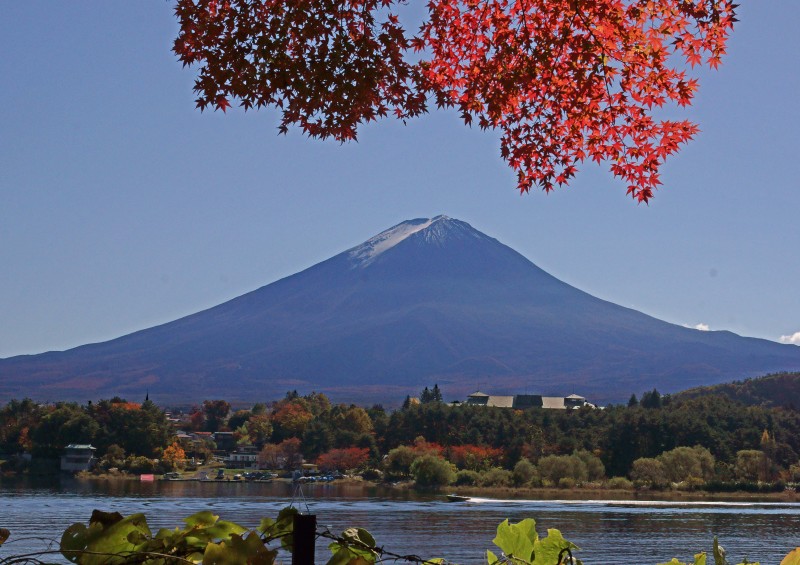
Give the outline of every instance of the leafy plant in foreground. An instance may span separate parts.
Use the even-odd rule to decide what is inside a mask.
[[[0,565],[46,565],[45,557],[60,555],[79,565],[167,565],[190,564],[217,565],[273,565],[279,562],[280,552],[291,553],[294,549],[295,539],[293,526],[298,510],[290,507],[282,509],[276,519],[263,518],[257,528],[251,530],[232,522],[221,520],[209,511],[202,511],[184,519],[185,528],[160,529],[153,535],[143,514],[139,513],[124,517],[120,514],[94,510],[87,526],[76,522],[64,531],[58,548],[0,558]],[[539,538],[533,519],[526,519],[513,525],[506,519],[499,525],[493,542],[500,550],[499,556],[487,549],[487,565],[582,565],[582,561],[572,555],[579,547],[563,538],[559,530],[549,529],[545,537]],[[328,547],[332,554],[327,565],[371,565],[390,561],[427,564],[454,564],[444,559],[427,559],[414,555],[404,555],[388,551],[378,545],[370,533],[363,529],[353,527],[337,536],[326,530],[316,532],[316,537],[330,540]],[[713,551],[714,565],[730,565],[715,537]],[[800,565],[800,547],[791,552],[781,561],[781,565]],[[711,565],[704,552],[695,555],[691,565]],[[0,547],[10,538],[10,531],[0,527]],[[659,565],[690,565],[675,559]],[[741,565],[759,565],[745,560]]]

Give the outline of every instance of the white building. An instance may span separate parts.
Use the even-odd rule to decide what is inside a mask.
[[[94,454],[96,448],[90,445],[84,444],[71,444],[65,447],[64,453],[61,457],[61,471],[68,472],[75,472],[89,470],[95,461]]]

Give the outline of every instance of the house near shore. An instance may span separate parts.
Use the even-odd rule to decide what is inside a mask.
[[[94,452],[97,450],[92,445],[86,444],[70,444],[65,447],[63,455],[61,456],[60,469],[64,472],[71,472],[88,471],[93,465],[95,461]]]
[[[232,451],[225,460],[225,467],[231,469],[258,469],[258,450],[253,446],[239,446],[236,450]]]
[[[585,407],[596,408],[596,405],[589,402],[584,397],[574,394],[564,397],[555,397],[525,394],[515,395],[491,395],[477,391],[467,398],[465,404],[470,405],[503,408],[523,409],[535,408],[565,410]]]

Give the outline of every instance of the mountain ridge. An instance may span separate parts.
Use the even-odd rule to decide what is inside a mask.
[[[208,309],[108,341],[56,352],[0,360],[0,400],[28,389],[32,394],[82,398],[88,393],[101,396],[130,395],[145,389],[166,399],[187,395],[198,401],[209,397],[278,397],[288,389],[317,390],[347,400],[394,402],[435,381],[457,395],[467,395],[480,379],[493,381],[498,393],[533,388],[542,393],[559,393],[558,386],[601,400],[620,400],[635,392],[656,387],[664,392],[783,370],[800,370],[800,348],[721,332],[705,332],[677,326],[593,296],[551,276],[516,251],[459,220],[440,216],[404,221],[355,246],[303,270]]]

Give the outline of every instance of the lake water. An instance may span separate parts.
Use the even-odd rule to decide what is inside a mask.
[[[336,533],[349,526],[365,527],[389,551],[426,557],[443,557],[460,564],[484,563],[485,549],[491,549],[497,524],[506,518],[514,522],[528,517],[535,518],[541,536],[549,528],[559,528],[565,537],[582,548],[576,555],[589,564],[657,564],[677,557],[685,561],[702,549],[710,553],[713,536],[717,535],[734,564],[746,557],[766,565],[777,564],[787,552],[800,544],[800,503],[704,503],[580,500],[497,500],[477,498],[467,503],[446,503],[441,496],[421,496],[409,491],[331,484],[303,486],[304,499],[320,526],[327,525]],[[0,526],[12,531],[11,541],[0,549],[0,557],[45,547],[43,543],[29,538],[58,537],[72,522],[87,522],[93,508],[130,514],[143,511],[152,529],[181,525],[180,519],[200,510],[209,509],[224,518],[254,528],[263,516],[275,516],[279,510],[292,502],[291,486],[285,483],[263,484],[231,483],[157,482],[153,483],[62,480],[56,484],[0,483]],[[318,563],[324,563],[329,554],[323,542],[318,540]],[[305,511],[304,501],[295,498],[294,503]]]

